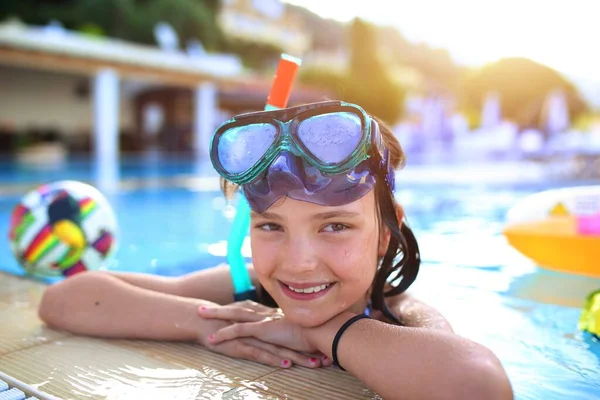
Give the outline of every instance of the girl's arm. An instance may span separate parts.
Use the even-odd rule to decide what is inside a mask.
[[[164,277],[147,274],[91,271],[75,275],[48,287],[45,291],[40,304],[39,313],[40,318],[49,325],[75,333],[96,336],[166,340],[197,340],[199,330],[205,322],[196,312],[201,305],[216,304],[225,304],[233,302],[233,286],[227,265],[198,271],[181,277]]]
[[[123,279],[117,274],[94,271],[74,275],[45,289],[39,308],[39,317],[50,326],[66,330],[74,333],[94,336],[165,340],[196,341],[203,324],[203,320],[196,315],[199,305],[215,303],[209,301],[180,296],[178,285],[175,279],[131,275]]]
[[[486,348],[452,333],[441,330],[436,330],[397,326],[370,319],[361,319],[350,326],[342,335],[337,347],[337,355],[340,365],[385,399],[461,399],[512,400],[513,396],[511,385],[503,368],[496,356]],[[344,312],[323,325],[308,329],[306,336],[308,342],[329,357],[332,357],[332,345],[335,335],[343,324],[355,314]]]
[[[206,295],[217,301],[226,299],[228,294],[233,301],[233,289],[227,294],[228,269],[222,269],[201,271],[184,278],[164,278],[134,274],[117,274],[95,271],[78,274],[47,288],[43,296],[39,309],[40,318],[52,327],[64,329],[76,334],[105,337],[198,342],[206,346],[206,337],[220,329],[230,325],[232,321],[206,320],[198,316],[199,306],[217,305],[214,301],[182,296],[186,294]],[[246,359],[277,367],[290,367],[292,363],[313,368],[319,367],[320,363],[312,361],[309,356],[278,346],[248,338],[209,347],[213,351],[233,357]],[[224,290],[225,294],[212,295],[218,290]],[[194,282],[198,285],[197,290],[188,285]]]
[[[136,286],[160,292],[174,294],[179,296],[195,298],[201,298],[222,305],[234,302],[234,289],[228,265],[223,264],[218,266],[209,268],[194,272],[178,277],[166,277],[149,274],[137,273],[111,272],[110,274],[124,281]],[[248,265],[248,272],[255,287],[259,285],[258,281],[255,276],[252,266]]]

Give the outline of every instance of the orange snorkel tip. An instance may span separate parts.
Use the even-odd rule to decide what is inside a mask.
[[[265,110],[278,109],[286,107],[292,90],[293,84],[301,64],[301,59],[286,54],[282,54],[280,59],[266,103]]]

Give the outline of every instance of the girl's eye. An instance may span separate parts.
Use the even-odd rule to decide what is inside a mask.
[[[257,230],[258,229],[269,232],[270,231],[274,231],[281,230],[281,226],[273,223],[266,223],[256,226]]]
[[[334,223],[327,225],[322,231],[336,233],[341,232],[348,229],[349,228],[347,225],[339,223]]]

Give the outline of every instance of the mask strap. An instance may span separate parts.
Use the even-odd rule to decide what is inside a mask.
[[[385,179],[392,193],[394,193],[395,189],[395,172],[391,164],[389,150],[385,147],[383,157],[381,161],[381,165],[380,166],[381,170],[385,172]]]
[[[382,135],[377,122],[371,118],[372,147],[378,152],[379,164],[377,167],[384,173],[384,177],[392,193],[395,191],[395,172],[391,163],[389,150],[384,144]]]

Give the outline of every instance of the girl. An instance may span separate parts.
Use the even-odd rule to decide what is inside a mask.
[[[40,304],[40,316],[47,324],[81,334],[109,337],[196,341],[216,352],[286,368],[295,364],[313,368],[335,364],[351,373],[385,399],[513,399],[512,388],[498,359],[486,348],[454,334],[446,320],[439,313],[405,293],[417,275],[420,262],[417,243],[410,229],[403,222],[403,208],[394,201],[394,171],[405,163],[401,147],[389,129],[358,106],[334,100],[279,110],[243,114],[223,124],[215,133],[211,147],[211,161],[224,180],[224,191],[227,196],[240,185],[251,207],[252,276],[261,304],[249,301],[233,303],[233,286],[226,266],[200,271],[176,279],[138,274],[94,272],[81,273],[48,288]]]

